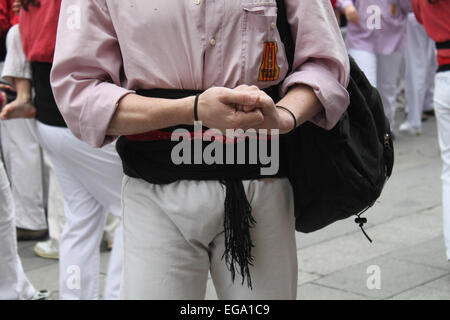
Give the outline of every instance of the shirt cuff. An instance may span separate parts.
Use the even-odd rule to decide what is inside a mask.
[[[125,89],[111,83],[103,82],[91,89],[95,90],[95,94],[87,94],[88,98],[86,104],[83,108],[80,117],[80,130],[81,140],[85,141],[95,147],[101,147],[114,141],[117,137],[107,135],[109,124],[118,106],[119,101],[125,96],[132,93],[135,93],[135,91]]]
[[[311,119],[309,121],[327,130],[332,129],[336,124],[349,105],[350,99],[348,92],[344,86],[336,80],[336,77],[324,68],[318,65],[310,63],[305,63],[300,71],[294,73],[287,77],[280,89],[280,94],[282,98],[290,87],[299,84],[303,84],[311,87],[324,108],[322,112],[321,112]]]

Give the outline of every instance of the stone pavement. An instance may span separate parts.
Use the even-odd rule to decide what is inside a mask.
[[[310,234],[297,234],[299,269],[298,298],[303,300],[312,299],[450,299],[450,263],[446,259],[442,233],[442,219],[440,171],[441,167],[437,139],[435,118],[431,118],[423,127],[424,133],[419,137],[408,137],[397,134],[396,146],[396,161],[394,173],[375,207],[368,211],[366,215],[369,220],[366,230],[374,242],[370,244],[352,219],[339,222],[323,230]],[[56,261],[42,259],[35,256],[32,250],[34,243],[22,241],[19,245],[19,251],[26,273],[36,288],[52,290],[54,299],[58,298],[58,266]],[[109,252],[102,252],[101,280],[104,280]],[[211,281],[208,282],[207,299],[216,299]],[[403,115],[400,111],[397,116],[400,124]]]

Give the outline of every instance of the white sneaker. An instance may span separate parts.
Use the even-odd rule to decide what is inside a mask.
[[[422,131],[421,128],[417,128],[410,125],[409,122],[405,122],[400,125],[399,130],[401,133],[406,134],[412,136],[417,136],[421,135]]]
[[[31,299],[32,300],[48,300],[50,296],[50,292],[46,290],[39,290],[38,292],[37,290]]]
[[[48,259],[59,259],[59,246],[58,241],[53,239],[49,239],[49,240],[41,242],[39,242],[35,245],[34,250],[35,254],[39,256],[40,257]]]

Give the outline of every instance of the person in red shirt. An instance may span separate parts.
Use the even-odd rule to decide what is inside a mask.
[[[439,142],[441,150],[441,156],[443,163],[442,175],[443,189],[444,237],[447,250],[447,258],[450,262],[450,22],[449,18],[450,14],[450,0],[413,0],[413,8],[418,21],[423,24],[428,35],[436,42],[436,46],[438,50],[438,63],[439,67],[435,79],[435,87],[434,104],[438,125]]]

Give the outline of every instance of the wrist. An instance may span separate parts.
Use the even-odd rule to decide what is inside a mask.
[[[30,103],[32,102],[31,95],[27,94],[18,94],[16,99],[17,99],[18,102],[23,103]]]
[[[280,129],[280,134],[287,134],[293,131],[296,127],[296,118],[294,121],[294,115],[290,113],[290,112],[279,106],[277,106],[277,109],[280,121],[280,126],[279,131]]]
[[[195,96],[190,96],[190,97],[179,99],[180,104],[177,109],[176,111],[179,115],[181,117],[179,122],[185,125],[191,125],[195,122],[194,115]]]

